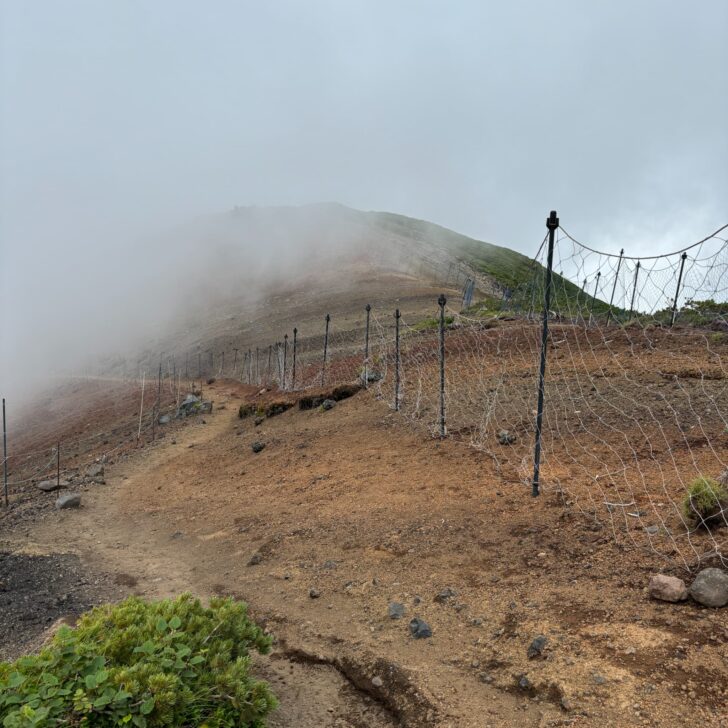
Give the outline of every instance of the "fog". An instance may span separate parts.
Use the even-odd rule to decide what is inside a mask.
[[[323,251],[341,251],[362,241],[332,228],[330,238],[293,236],[268,224],[265,235],[243,235],[221,222],[235,206],[299,205],[334,200],[358,209],[388,210],[436,222],[463,233],[534,255],[550,209],[558,209],[563,225],[578,238],[607,251],[667,252],[704,236],[728,220],[728,95],[728,4],[617,0],[609,3],[549,2],[269,2],[125,2],[5,0],[0,7],[0,275],[2,318],[0,388],[6,396],[31,389],[46,373],[75,367],[90,354],[131,347],[164,330],[189,305],[199,306],[248,280],[252,297],[271,279],[281,280]]]

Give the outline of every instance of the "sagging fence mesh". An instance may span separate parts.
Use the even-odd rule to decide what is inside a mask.
[[[462,297],[433,300],[431,316],[417,319],[369,306],[356,321],[332,313],[317,324],[285,332],[276,343],[221,353],[197,352],[166,364],[165,380],[178,381],[169,391],[169,402],[179,399],[179,377],[227,376],[255,386],[292,391],[359,382],[425,434],[455,438],[479,450],[494,463],[500,481],[522,488],[526,503],[534,483],[535,431],[539,413],[540,361],[545,351],[539,473],[544,495],[557,498],[562,507],[609,525],[617,543],[644,548],[691,569],[712,560],[728,565],[728,249],[727,227],[671,255],[639,256],[601,252],[582,243],[557,226],[544,239],[525,279],[511,286],[490,285],[474,292],[472,278],[464,279]]]
[[[712,559],[728,563],[728,244],[720,232],[672,255],[640,257],[602,253],[580,243],[559,227],[554,240],[544,387],[540,477],[545,494],[556,494],[565,507],[608,524],[619,543],[644,547],[691,568]],[[286,378],[285,387],[308,388],[366,379],[377,395],[414,425],[433,435],[460,439],[491,457],[503,481],[523,485],[526,499],[534,476],[534,425],[538,411],[539,373],[548,270],[546,238],[526,282],[462,310],[462,298],[440,308],[434,301],[432,317],[412,322],[391,312],[371,311],[367,355],[362,329],[337,330],[335,315],[299,349],[297,379]],[[444,363],[440,353],[444,326]]]

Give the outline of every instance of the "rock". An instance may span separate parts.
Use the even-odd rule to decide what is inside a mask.
[[[254,426],[256,426],[256,427],[260,425],[264,422],[264,418],[262,417],[256,417],[254,420]]]
[[[401,603],[393,602],[388,605],[388,615],[390,619],[399,619],[403,617],[405,613],[405,606]]]
[[[335,400],[330,399],[326,399],[322,402],[321,406],[323,410],[329,410],[333,409],[336,404]]]
[[[497,436],[499,444],[504,445],[510,445],[515,443],[517,439],[516,435],[507,430],[500,430]]]
[[[68,487],[71,484],[66,480],[60,480],[58,483],[56,479],[46,480],[40,482],[36,484],[36,487],[42,491],[47,492],[51,492],[59,489]]]
[[[192,393],[188,394],[180,405],[177,412],[177,417],[186,417],[200,413],[211,412],[212,410],[212,401],[204,401]]]
[[[419,618],[413,618],[409,624],[409,628],[410,632],[415,639],[428,638],[432,636],[432,631],[429,625],[423,620]]]
[[[443,604],[448,601],[448,599],[457,595],[457,592],[453,589],[449,587],[446,587],[439,592],[434,598],[434,601],[438,603]]]
[[[320,591],[315,588],[311,587],[309,591],[309,597],[312,599],[316,599],[320,597],[321,595]]]
[[[598,673],[594,673],[592,677],[595,684],[599,685],[603,685],[606,684],[607,680],[604,676]]]
[[[525,674],[518,677],[518,686],[521,690],[525,691],[529,691],[533,690],[533,684]]]
[[[371,681],[373,686],[379,688],[383,687],[383,681],[381,677],[377,676],[375,676]]]
[[[216,379],[213,377],[206,379],[206,381],[207,385],[211,385],[215,383]]]
[[[690,596],[696,601],[704,606],[713,607],[722,607],[728,605],[728,573],[718,568],[706,568],[699,572],[689,589]]]
[[[250,558],[248,562],[248,566],[250,566],[257,565],[261,563],[263,559],[262,554],[259,553],[261,552],[255,552]]]
[[[656,525],[652,525],[645,528],[646,533],[650,535],[657,535],[659,532],[659,526]]]
[[[322,568],[325,569],[336,569],[337,565],[336,561],[332,560],[327,560],[322,564]]]
[[[105,469],[103,463],[95,463],[88,467],[86,473],[87,477],[93,478],[100,477],[104,476]]]
[[[266,446],[265,443],[262,443],[258,441],[252,443],[251,448],[254,453],[258,453],[262,451]]]
[[[547,642],[547,638],[542,635],[538,635],[532,642],[528,648],[527,653],[527,658],[532,659],[542,656],[543,651],[545,646]]]
[[[728,469],[726,470],[725,470],[719,475],[717,479],[720,484],[726,487],[728,487]]]
[[[168,424],[171,420],[171,419],[170,415],[166,414],[165,415],[161,415],[158,419],[158,423],[161,425]]]
[[[678,602],[687,599],[688,593],[686,586],[683,580],[672,576],[661,574],[651,575],[648,588],[650,596],[654,599],[670,602]]]
[[[382,379],[382,374],[374,370],[370,370],[365,373],[363,371],[360,375],[360,380],[365,383],[371,383],[379,381]]]
[[[61,509],[76,508],[80,506],[81,502],[81,498],[80,494],[68,494],[59,497],[56,501],[55,504],[56,509],[60,510]]]

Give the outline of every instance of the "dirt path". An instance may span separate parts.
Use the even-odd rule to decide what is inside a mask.
[[[363,392],[328,412],[291,410],[258,425],[235,414],[245,391],[238,385],[220,381],[212,387],[216,411],[107,469],[107,484],[85,494],[82,510],[56,513],[39,525],[31,537],[41,549],[75,552],[91,570],[112,575],[119,586],[152,599],[188,590],[201,595],[228,594],[247,600],[256,619],[267,625],[278,640],[273,657],[258,664],[283,702],[273,726],[547,726],[675,726],[698,720],[706,726],[720,725],[725,717],[728,633],[720,613],[689,606],[649,603],[642,590],[654,563],[617,550],[608,534],[567,517],[554,497],[525,505],[520,484],[501,484],[485,458],[457,443],[424,440]],[[434,630],[432,639],[413,640],[407,626],[412,617],[424,618]],[[527,649],[538,634],[548,638],[543,653],[529,660]],[[393,601],[404,605],[404,619],[390,619],[386,612]],[[249,448],[255,439],[267,445],[258,455]]]

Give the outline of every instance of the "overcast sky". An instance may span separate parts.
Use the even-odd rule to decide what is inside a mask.
[[[206,0],[0,0],[2,27],[0,42],[0,225],[4,306],[31,282],[62,276],[75,289],[124,259],[126,240],[238,205],[296,204],[334,200],[359,208],[388,210],[431,220],[468,234],[533,254],[543,235],[545,215],[554,207],[571,233],[598,246],[653,252],[672,249],[707,234],[728,220],[728,1],[635,0],[526,2],[358,0],[238,1]],[[39,312],[51,303],[36,296]]]

